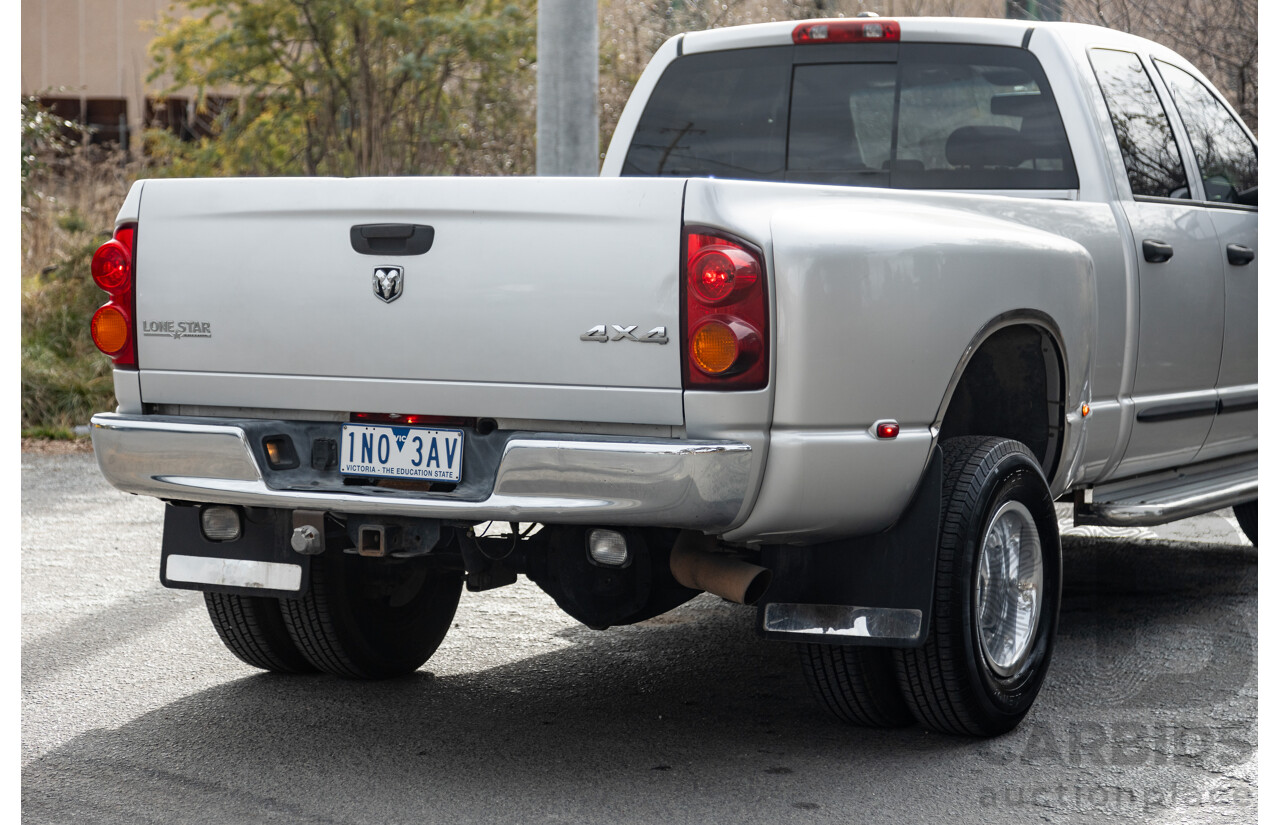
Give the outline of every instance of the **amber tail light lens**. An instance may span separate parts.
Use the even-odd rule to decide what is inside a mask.
[[[709,228],[685,227],[683,242],[682,293],[682,341],[684,356],[683,384],[686,389],[746,390],[763,388],[768,382],[768,306],[763,255],[759,248],[740,238]]]
[[[111,358],[115,367],[136,368],[136,333],[134,321],[134,292],[136,224],[124,224],[117,229],[114,238],[101,245],[92,258],[91,271],[94,282],[110,296],[108,302],[97,310],[91,321],[91,336],[96,346]]]

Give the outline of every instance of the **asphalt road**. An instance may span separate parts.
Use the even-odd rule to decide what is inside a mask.
[[[116,492],[101,480],[90,455],[22,456],[22,802],[26,823],[505,823],[509,822],[814,823],[1239,822],[1257,819],[1257,554],[1223,513],[1136,535],[1064,537],[1066,593],[1054,663],[1038,703],[1019,730],[991,741],[956,739],[919,729],[870,732],[829,720],[809,697],[791,648],[753,637],[752,611],[706,596],[643,625],[598,632],[579,626],[529,583],[463,597],[454,629],[428,665],[408,679],[364,685],[325,676],[281,677],[255,672],[221,648],[196,593],[164,590],[157,581],[161,504]]]

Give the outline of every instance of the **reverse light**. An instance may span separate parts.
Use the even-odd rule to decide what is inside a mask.
[[[798,45],[832,43],[900,42],[901,33],[900,25],[896,20],[876,19],[872,21],[838,20],[805,22],[795,27],[792,34],[793,43]]]
[[[715,230],[687,226],[684,233],[684,261],[682,283],[682,342],[685,355],[684,387],[694,389],[737,390],[758,389],[766,385],[768,378],[768,307],[763,257],[759,248],[743,240]]]
[[[97,347],[111,358],[116,367],[137,368],[136,342],[133,318],[135,312],[133,291],[136,224],[125,224],[117,229],[114,237],[96,249],[91,262],[91,273],[95,283],[109,295],[109,301],[98,309],[91,321],[91,337]]]

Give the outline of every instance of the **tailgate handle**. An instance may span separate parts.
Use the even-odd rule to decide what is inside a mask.
[[[375,255],[418,255],[426,253],[432,246],[434,238],[434,228],[430,226],[410,224],[372,224],[351,226],[350,236],[353,249],[360,254]]]

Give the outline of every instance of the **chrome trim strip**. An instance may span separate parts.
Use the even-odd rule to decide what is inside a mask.
[[[93,416],[91,431],[99,466],[107,480],[121,490],[165,499],[338,512],[482,521],[511,521],[573,524],[666,526],[709,531],[723,530],[733,523],[745,501],[752,456],[750,446],[739,442],[636,438],[628,441],[586,435],[512,436],[499,463],[492,494],[482,501],[457,500],[444,493],[411,498],[387,495],[380,489],[351,487],[310,490],[270,489],[259,471],[242,429],[235,425],[193,424],[174,417],[103,414]]]

